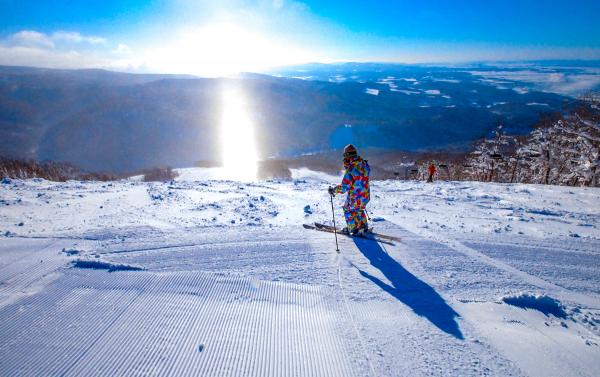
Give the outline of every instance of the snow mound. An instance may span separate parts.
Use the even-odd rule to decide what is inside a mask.
[[[62,251],[64,253],[71,256],[74,255],[80,254],[81,252],[80,250],[74,249],[69,249],[63,248]]]
[[[323,183],[337,183],[341,179],[341,175],[334,175],[323,172],[316,171],[306,168],[292,168],[290,170],[292,175],[292,179],[297,180],[301,179]]]
[[[522,294],[505,296],[500,299],[507,304],[525,309],[532,309],[540,311],[547,316],[551,314],[559,318],[566,318],[567,315],[563,306],[559,301],[546,295],[533,295],[525,293],[520,293]]]
[[[135,271],[144,270],[141,267],[124,264],[118,264],[107,262],[102,261],[90,260],[79,259],[72,262],[73,267],[87,269],[104,269],[110,272],[119,271]]]

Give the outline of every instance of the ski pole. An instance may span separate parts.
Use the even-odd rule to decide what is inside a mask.
[[[333,196],[334,195],[330,194],[331,206],[332,210],[332,214],[334,229],[334,233],[336,244],[336,251],[339,252],[338,242],[337,237],[337,228],[335,222],[334,206],[333,201]]]

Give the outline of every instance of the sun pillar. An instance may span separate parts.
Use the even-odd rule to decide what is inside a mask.
[[[255,180],[257,175],[257,153],[254,132],[254,127],[247,112],[247,107],[243,94],[240,90],[226,89],[223,92],[222,122],[221,125],[222,158],[225,178],[227,179],[244,181]]]

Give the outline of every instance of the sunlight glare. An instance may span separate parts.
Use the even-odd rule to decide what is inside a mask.
[[[246,181],[256,179],[257,171],[257,155],[253,125],[248,115],[246,105],[243,97],[239,90],[226,89],[223,94],[223,103],[221,131],[223,156],[222,154],[225,177],[227,179]]]
[[[225,76],[242,72],[261,72],[272,67],[310,61],[316,57],[312,54],[305,50],[280,41],[274,36],[255,30],[248,29],[230,22],[217,22],[197,28],[186,29],[177,33],[175,38],[166,43],[163,47],[151,51],[146,59],[151,67],[160,71],[193,74],[209,77],[216,77]]]

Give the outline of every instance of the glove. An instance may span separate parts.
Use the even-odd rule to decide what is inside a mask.
[[[335,195],[335,188],[333,187],[329,187],[328,189],[328,193],[331,195]]]

